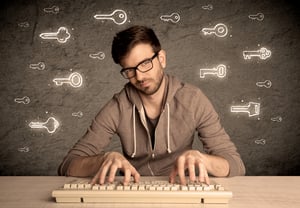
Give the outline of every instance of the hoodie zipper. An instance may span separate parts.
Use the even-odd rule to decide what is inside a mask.
[[[151,154],[152,159],[154,159],[155,156],[154,151],[155,145],[154,143],[154,148],[152,148],[151,136],[150,135],[146,120],[145,116],[145,112],[143,108],[142,108],[141,112],[139,112],[141,116],[142,120],[141,118],[143,124],[145,128],[147,133],[148,139],[152,153]],[[150,172],[152,176],[156,176],[155,175],[151,167],[149,162],[148,161],[147,165]]]

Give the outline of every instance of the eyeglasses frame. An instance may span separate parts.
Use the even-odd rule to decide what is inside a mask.
[[[136,76],[136,70],[140,71],[140,72],[145,73],[149,71],[153,68],[153,60],[158,56],[159,52],[157,52],[150,58],[148,58],[138,63],[136,67],[131,67],[123,68],[120,72],[122,76],[126,79],[130,79]],[[138,68],[139,66],[145,62],[147,61],[151,61],[152,67],[149,69],[145,71],[141,71]],[[124,72],[125,71],[130,69],[134,69],[135,71],[135,75],[131,77],[127,77],[123,74]]]

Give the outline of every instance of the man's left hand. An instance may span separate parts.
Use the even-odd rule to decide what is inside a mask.
[[[189,150],[187,151],[186,151],[181,155],[177,158],[174,166],[169,177],[170,179],[170,183],[175,183],[175,179],[177,175],[178,175],[180,182],[182,185],[186,185],[186,183],[185,170],[188,169],[189,176],[189,180],[192,181],[197,181],[209,184],[209,179],[207,169],[204,160],[205,155],[201,153],[197,150]],[[200,175],[196,176],[196,170],[198,170],[199,174]]]

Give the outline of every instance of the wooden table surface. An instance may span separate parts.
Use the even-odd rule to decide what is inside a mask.
[[[51,197],[52,191],[60,187],[65,183],[74,179],[71,177],[47,176],[0,176],[0,208],[7,208],[19,207],[26,208],[73,208],[82,207],[86,208],[91,207],[106,207],[110,208],[115,207],[126,207],[130,208],[137,207],[149,207],[153,208],[158,207],[182,207],[186,208],[191,207],[214,207],[218,208],[224,207],[224,205],[182,204],[113,204],[75,203],[68,204],[56,203],[54,198]],[[300,176],[245,176],[243,177],[221,178],[211,178],[211,180],[221,184],[233,193],[233,197],[226,207],[233,208],[300,208]]]

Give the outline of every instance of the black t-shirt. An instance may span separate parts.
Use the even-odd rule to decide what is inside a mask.
[[[151,139],[152,149],[154,148],[155,142],[155,131],[159,118],[160,117],[158,117],[154,119],[150,119],[146,114],[146,118],[149,131]]]

